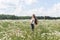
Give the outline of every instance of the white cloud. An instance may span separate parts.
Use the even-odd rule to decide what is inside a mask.
[[[15,9],[19,4],[19,0],[0,0],[0,14],[14,14],[13,11],[14,13]]]
[[[27,4],[32,4],[37,2],[37,0],[25,0],[23,1]]]
[[[23,6],[24,4],[23,3],[25,3],[26,5],[30,5],[38,1],[37,0],[0,0],[0,14],[4,13],[3,14],[14,14],[15,15],[21,14],[23,12]],[[10,13],[12,10],[14,10],[12,13]],[[14,10],[14,8],[17,8]],[[13,9],[12,9],[13,8]],[[9,13],[8,13],[9,12]]]
[[[25,4],[27,5],[31,5],[34,4],[34,3],[39,2],[37,0],[0,0],[0,14],[4,13],[2,14],[27,15],[27,16],[31,16],[33,13],[40,16],[60,16],[60,3],[57,3],[53,5],[52,7],[48,8],[47,11],[45,7],[40,7],[40,8],[30,9],[26,11],[26,10],[24,11],[23,8],[25,6]],[[24,3],[26,3],[24,4]],[[11,8],[9,9],[9,8]],[[14,9],[14,8],[16,8]],[[11,13],[11,12],[13,12]]]
[[[23,15],[21,16],[25,15],[24,16],[30,14],[28,12],[23,10],[24,4],[23,3],[27,4],[25,5],[30,5],[37,2],[37,0],[20,0],[21,4],[20,2],[20,6],[17,6],[15,12],[14,11],[15,15],[19,15],[17,16],[21,15],[19,16]],[[27,14],[25,14],[25,13],[26,13]]]
[[[48,15],[53,16],[60,16],[60,3],[56,3],[58,4],[54,4],[50,9],[48,9],[46,13],[48,13]]]
[[[42,16],[40,15],[44,16],[45,8],[43,7],[34,9],[31,10],[23,11],[22,14],[23,12],[22,17],[23,15],[25,16],[28,15],[26,16],[31,16],[33,14],[39,15]]]
[[[54,17],[60,16],[60,3],[56,3],[58,4],[55,4],[51,7],[46,10],[46,8],[42,7],[30,10],[23,12],[27,14],[25,15],[30,15],[30,17],[33,13],[39,16],[56,16]]]

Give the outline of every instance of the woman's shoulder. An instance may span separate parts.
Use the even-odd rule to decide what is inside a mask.
[[[33,17],[32,20],[35,20]]]

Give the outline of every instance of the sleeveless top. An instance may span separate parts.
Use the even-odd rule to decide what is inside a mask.
[[[31,20],[31,24],[35,24],[35,19],[33,17]]]

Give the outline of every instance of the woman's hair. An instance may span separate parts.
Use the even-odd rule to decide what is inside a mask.
[[[33,18],[35,19],[35,24],[37,25],[38,24],[37,21],[37,16],[36,18],[35,14],[33,14]]]

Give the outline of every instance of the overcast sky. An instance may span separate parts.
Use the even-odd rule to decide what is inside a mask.
[[[60,0],[0,0],[0,14],[7,14],[11,15],[24,16],[31,16],[32,14],[36,14],[38,16],[56,16],[54,17],[60,16]]]

